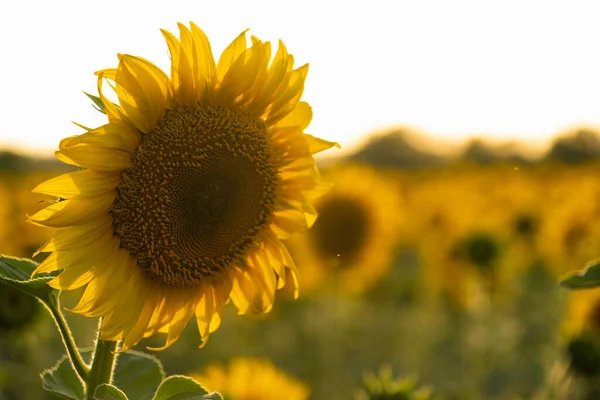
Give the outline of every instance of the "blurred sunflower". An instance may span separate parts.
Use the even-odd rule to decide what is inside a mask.
[[[570,292],[567,311],[561,327],[561,333],[566,346],[566,351],[571,369],[577,373],[589,377],[597,377],[600,372],[600,289],[590,289]]]
[[[120,54],[118,68],[97,71],[99,102],[108,118],[108,124],[62,140],[56,158],[85,170],[62,175],[39,185],[34,192],[56,196],[60,199],[29,218],[33,223],[58,229],[51,240],[38,251],[52,253],[33,274],[61,269],[62,273],[48,284],[60,290],[71,290],[88,284],[79,302],[72,311],[91,317],[103,317],[99,337],[104,340],[122,340],[124,350],[159,332],[168,334],[163,349],[175,342],[194,313],[202,340],[219,327],[225,302],[230,298],[242,314],[267,313],[272,307],[276,289],[285,285],[286,269],[290,269],[297,296],[296,267],[281,240],[312,225],[317,215],[309,200],[323,189],[312,155],[336,145],[304,133],[312,118],[311,106],[301,101],[308,65],[293,69],[293,58],[282,43],[271,61],[271,45],[252,36],[252,45],[248,48],[244,31],[226,48],[216,64],[206,35],[192,22],[190,29],[179,23],[180,39],[163,30],[171,56],[170,78],[151,62],[139,57]],[[102,88],[106,79],[117,94],[118,105],[108,100]]]
[[[306,385],[284,372],[278,369],[267,359],[238,358],[230,361],[228,367],[218,364],[209,365],[203,372],[191,376],[211,391],[219,391],[226,399],[237,400],[254,400],[258,399],[281,400],[307,400],[311,391]]]
[[[543,215],[543,219],[537,239],[537,246],[549,261],[550,271],[556,278],[568,271],[582,268],[587,262],[600,256],[600,205],[595,201],[589,201],[600,197],[600,183],[597,178],[597,165],[585,166],[561,167],[556,166],[548,170],[543,178],[545,185],[545,194],[546,200],[540,204]]]
[[[591,289],[589,290],[582,290],[569,292],[568,308],[563,325],[563,333],[570,337],[584,333],[593,335],[600,338],[600,289]]]
[[[423,301],[442,300],[451,300],[453,305],[461,307],[477,304],[477,298],[484,299],[489,296],[492,282],[495,294],[507,299],[515,286],[512,282],[524,268],[529,268],[535,258],[527,245],[512,248],[516,220],[521,214],[530,217],[529,211],[539,207],[539,194],[536,190],[537,186],[526,171],[517,171],[508,166],[474,167],[460,165],[444,169],[442,173],[435,171],[420,171],[404,181],[407,208],[411,210],[411,217],[402,228],[402,241],[418,249],[423,286],[422,297]],[[522,228],[531,230],[521,234],[536,237],[532,220],[523,222],[531,226]],[[521,247],[528,251],[521,252]]]
[[[333,183],[333,187],[328,193],[317,200],[316,207],[319,214],[319,219],[311,230],[302,235],[294,236],[289,242],[291,251],[302,266],[302,284],[305,289],[318,287],[334,273],[339,282],[338,287],[342,290],[351,293],[357,293],[367,289],[385,275],[389,268],[397,240],[397,233],[401,220],[401,202],[398,189],[393,182],[369,167],[353,165],[337,167],[327,172],[327,180]]]

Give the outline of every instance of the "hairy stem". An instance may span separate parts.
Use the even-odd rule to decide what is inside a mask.
[[[71,332],[65,319],[60,309],[60,304],[58,296],[57,296],[51,300],[52,305],[48,307],[56,323],[70,360],[78,376],[85,382],[88,378],[90,370],[84,362],[78,350]]]
[[[86,381],[86,400],[92,400],[93,398],[94,392],[99,385],[112,383],[114,368],[117,357],[116,353],[118,342],[116,341],[103,341],[98,338],[96,342],[91,369],[87,380]]]

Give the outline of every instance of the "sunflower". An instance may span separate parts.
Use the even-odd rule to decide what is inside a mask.
[[[569,364],[573,371],[584,376],[591,377],[597,377],[600,372],[600,289],[591,289],[590,290],[574,291],[569,293],[568,305],[566,314],[561,326],[561,335],[565,345],[565,352],[570,360]]]
[[[302,267],[303,288],[318,288],[333,274],[336,278],[340,289],[349,293],[362,292],[375,284],[389,269],[397,238],[397,232],[402,220],[401,205],[399,190],[391,179],[387,179],[384,175],[369,167],[354,165],[347,165],[328,170],[327,179],[334,185],[328,193],[317,200],[316,207],[320,216],[314,227],[310,231],[292,238],[289,242],[291,251],[298,259]]]
[[[193,377],[209,390],[221,392],[225,398],[235,400],[252,400],[259,399],[282,400],[307,400],[311,391],[306,385],[284,372],[276,368],[270,360],[266,359],[237,358],[230,361],[228,367],[218,364],[209,365],[201,374],[192,374]]]
[[[191,22],[190,28],[178,23],[181,38],[162,30],[171,55],[170,77],[152,63],[140,57],[120,54],[117,68],[98,70],[98,95],[109,123],[60,142],[57,159],[84,169],[54,178],[36,187],[33,191],[59,197],[57,201],[30,217],[33,223],[57,229],[52,239],[38,251],[52,252],[33,274],[62,269],[64,271],[48,285],[64,291],[88,285],[72,311],[88,317],[103,317],[99,335],[101,340],[123,340],[123,350],[156,333],[167,333],[164,349],[176,341],[194,314],[203,343],[221,323],[224,305],[230,298],[241,314],[259,314],[271,310],[276,289],[284,287],[287,268],[297,295],[297,268],[281,240],[312,225],[317,215],[309,200],[323,189],[313,155],[337,144],[303,133],[313,116],[309,104],[300,101],[308,68],[307,64],[293,70],[293,59],[281,41],[271,61],[271,45],[254,37],[249,48],[243,31],[224,51],[216,64],[206,34]],[[103,85],[106,80],[116,93],[118,105],[106,99]]]
[[[597,178],[597,164],[570,167],[560,166],[550,166],[543,177],[545,188],[544,192],[546,200],[540,204],[543,217],[536,243],[540,251],[549,261],[550,272],[557,278],[566,272],[581,268],[589,261],[596,258],[600,255],[600,206],[597,202],[589,199],[597,199],[600,194],[600,183]],[[575,192],[577,196],[568,195]]]
[[[574,291],[569,293],[568,307],[562,328],[564,334],[570,337],[584,333],[593,335],[600,339],[600,289],[589,289],[591,290]]]

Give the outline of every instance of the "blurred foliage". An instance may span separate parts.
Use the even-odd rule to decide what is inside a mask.
[[[427,400],[431,399],[431,390],[424,388],[417,388],[417,383],[415,379],[409,378],[400,379],[393,376],[392,369],[388,367],[382,367],[377,375],[369,372],[364,379],[364,388],[357,397],[357,400]]]
[[[411,130],[405,129],[399,129],[376,137],[372,139],[361,149],[347,158],[349,162],[372,165],[378,168],[395,168],[411,170],[443,165],[445,160],[441,156],[415,146],[411,140],[413,134]]]
[[[549,160],[567,163],[577,163],[591,161],[600,157],[600,138],[598,129],[587,127],[582,127],[566,133],[557,138],[552,145],[546,157]]]
[[[549,162],[556,162],[569,164],[589,162],[600,159],[600,128],[585,126],[580,126],[558,134],[549,146],[545,153],[533,156],[528,154],[519,143],[514,142],[500,143],[493,143],[481,138],[475,138],[467,141],[458,152],[450,153],[431,146],[424,140],[424,135],[415,129],[403,127],[394,129],[375,135],[363,146],[347,157],[347,162],[366,164],[381,168],[388,168],[406,170],[417,170],[437,168],[458,162],[467,162],[479,165],[509,164],[518,166]]]
[[[329,212],[324,199],[317,209],[323,214],[310,236],[292,238],[292,246],[300,268],[300,299],[294,301],[284,287],[271,313],[260,317],[237,316],[229,306],[220,329],[201,350],[197,332],[191,323],[180,341],[159,354],[168,375],[201,371],[215,363],[228,364],[237,357],[268,358],[281,370],[310,386],[310,399],[346,400],[354,397],[366,373],[388,364],[396,376],[419,376],[419,386],[432,388],[432,400],[600,399],[600,290],[569,292],[557,286],[566,272],[581,269],[590,260],[600,257],[600,198],[598,136],[594,129],[574,130],[556,140],[547,153],[535,159],[524,156],[513,146],[496,147],[481,141],[468,142],[454,158],[413,144],[405,131],[373,139],[367,146],[322,172],[339,190],[331,192],[354,202],[332,203]],[[29,193],[39,182],[67,171],[20,157],[0,156],[0,253],[28,257],[47,240],[49,232],[25,222],[25,213],[32,214],[43,205],[39,196]],[[52,366],[62,352],[62,344],[46,312],[19,328],[0,334],[0,399],[43,399],[36,372]],[[67,315],[79,345],[90,346],[96,322],[79,316]],[[371,378],[388,382],[380,387],[417,388],[414,381],[393,379],[387,372]],[[313,262],[302,258],[310,252],[294,250],[293,240],[303,241],[313,247]],[[63,302],[68,309],[77,295],[63,295]],[[138,349],[154,345],[160,338],[145,340]],[[344,264],[343,254],[350,254],[351,263]],[[362,166],[346,166],[351,161]]]

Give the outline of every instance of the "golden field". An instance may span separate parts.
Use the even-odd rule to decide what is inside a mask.
[[[189,351],[199,344],[191,322],[182,340],[158,355],[168,373],[201,374],[208,365],[245,356],[266,359],[302,383],[298,398],[324,399],[347,399],[356,397],[366,373],[388,365],[396,376],[410,376],[432,391],[431,399],[591,399],[600,397],[597,381],[600,374],[600,290],[572,293],[558,286],[561,276],[600,256],[600,162],[594,161],[571,163],[548,160],[526,163],[507,160],[485,164],[462,159],[438,165],[408,170],[345,160],[330,163],[321,172],[332,188],[316,202],[320,217],[307,234],[290,238],[289,244],[300,269],[300,299],[282,289],[271,313],[261,317],[225,318],[221,329],[214,334],[203,349]],[[0,303],[0,399],[44,398],[35,374],[23,373],[50,367],[63,350],[48,314],[1,287]],[[0,173],[0,253],[28,257],[49,238],[49,232],[24,221],[42,206],[43,197],[30,193],[34,185],[66,171],[45,168],[43,172],[34,169],[18,172],[7,170]],[[88,346],[97,321],[68,315],[79,346]],[[227,399],[227,387],[210,388],[224,393]],[[63,296],[66,307],[72,306],[69,296]],[[142,341],[141,349],[158,340]]]

